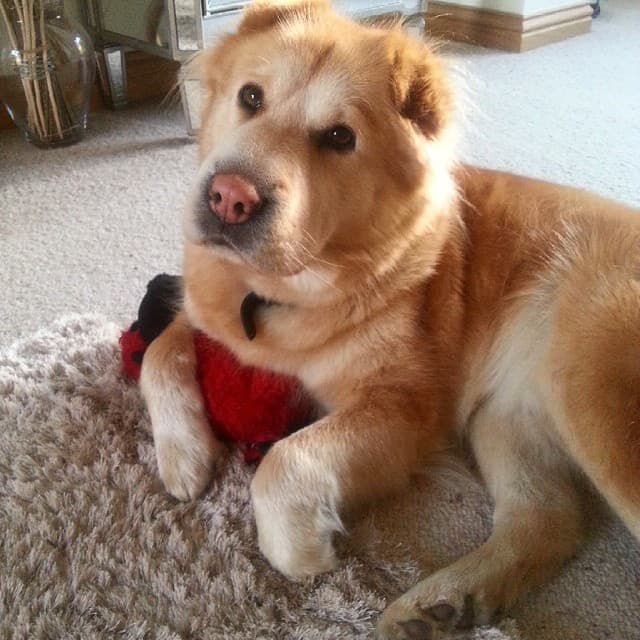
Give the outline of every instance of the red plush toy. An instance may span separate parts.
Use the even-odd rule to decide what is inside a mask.
[[[221,344],[210,339],[200,332],[194,332],[198,376],[207,412],[215,433],[219,438],[239,445],[247,462],[259,461],[273,443],[312,421],[314,417],[314,406],[296,379],[265,370],[241,365],[232,353]],[[125,370],[133,379],[138,379],[145,350],[171,321],[181,294],[181,278],[162,274],[150,281],[138,314],[138,319],[120,338],[122,359]]]

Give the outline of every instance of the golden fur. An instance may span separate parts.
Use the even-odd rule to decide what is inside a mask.
[[[323,409],[323,418],[274,446],[259,467],[251,488],[261,549],[273,565],[288,576],[301,579],[332,568],[336,561],[331,541],[344,508],[406,486],[411,474],[455,439],[468,440],[496,504],[494,533],[481,548],[423,581],[385,610],[377,630],[380,638],[438,638],[470,624],[486,622],[528,588],[553,572],[576,548],[584,529],[577,482],[578,471],[587,476],[638,538],[640,525],[640,220],[636,211],[574,189],[456,164],[448,141],[451,97],[443,67],[432,51],[398,31],[361,26],[337,15],[323,2],[249,5],[238,30],[196,60],[205,89],[198,181],[185,221],[185,310],[151,346],[143,362],[142,388],[151,413],[161,476],[168,490],[181,499],[195,498],[205,487],[221,449],[208,433],[195,382],[191,326],[227,344],[243,361],[299,376]],[[202,229],[201,189],[217,170],[234,171],[268,185],[276,205],[250,242],[241,248],[216,245]],[[248,341],[238,317],[241,302],[250,290],[275,303],[258,311],[256,340]],[[316,145],[318,133],[339,124],[349,126],[356,134],[356,149],[341,153]],[[264,89],[264,105],[252,116],[238,106],[238,90],[249,81]]]

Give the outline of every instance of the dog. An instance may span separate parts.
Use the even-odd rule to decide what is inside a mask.
[[[176,319],[150,347],[142,364],[141,387],[150,414],[160,476],[169,492],[181,500],[193,500],[205,489],[223,449],[211,434],[196,381],[192,333],[194,327],[228,346],[242,362],[297,376],[319,405],[320,419],[271,447],[250,485],[260,548],[273,567],[294,580],[314,576],[337,566],[331,536],[342,529],[341,514],[353,506],[405,488],[413,474],[456,441],[468,444],[495,503],[493,533],[481,547],[422,581],[384,610],[376,631],[382,639],[446,637],[461,628],[489,622],[528,589],[550,577],[574,552],[586,533],[579,485],[586,477],[636,537],[640,538],[640,221],[639,212],[582,191],[504,173],[465,166],[456,161],[451,142],[453,99],[445,68],[431,47],[396,30],[359,24],[339,15],[322,0],[268,4],[259,0],[248,5],[236,30],[194,60],[204,91],[198,176],[184,219],[184,299]]]

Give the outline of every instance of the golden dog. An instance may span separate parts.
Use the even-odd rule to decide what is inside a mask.
[[[311,576],[336,566],[331,534],[341,529],[342,509],[404,487],[412,474],[456,439],[468,441],[495,503],[494,531],[484,546],[424,580],[386,609],[378,626],[379,638],[437,638],[466,626],[485,622],[559,567],[576,550],[584,531],[577,480],[586,475],[635,535],[640,538],[640,220],[637,212],[573,189],[456,164],[449,141],[451,94],[441,63],[429,48],[396,30],[362,26],[336,14],[323,1],[303,4],[251,4],[236,31],[196,59],[206,91],[200,141],[200,171],[185,221],[184,304],[174,323],[152,344],[144,359],[141,381],[152,422],[160,474],[169,492],[181,499],[193,499],[206,487],[222,448],[210,431],[196,381],[191,331],[193,326],[228,345],[242,361],[298,376],[323,410],[323,418],[273,446],[259,467],[251,487],[261,550],[274,567],[293,579]]]

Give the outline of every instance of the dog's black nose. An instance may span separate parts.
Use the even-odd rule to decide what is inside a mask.
[[[239,224],[247,221],[262,209],[262,200],[255,185],[245,177],[237,174],[216,174],[212,179],[208,189],[209,203],[210,210],[222,221],[229,224]]]

